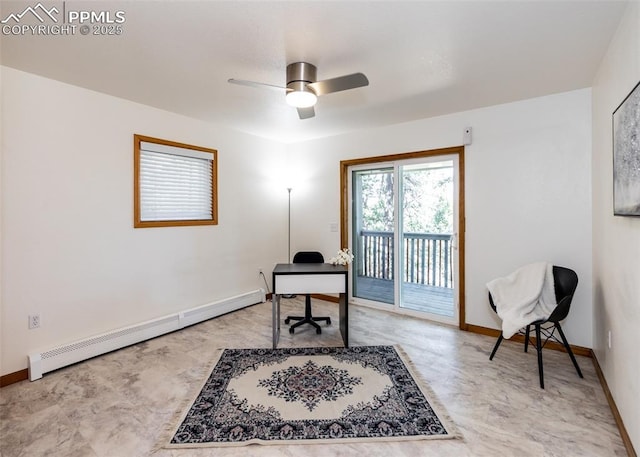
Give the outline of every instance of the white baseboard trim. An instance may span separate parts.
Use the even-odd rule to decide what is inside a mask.
[[[28,359],[29,380],[33,381],[42,378],[43,374],[63,367],[171,332],[249,306],[266,301],[264,288],[193,308],[180,312],[105,333],[68,344],[29,354]]]

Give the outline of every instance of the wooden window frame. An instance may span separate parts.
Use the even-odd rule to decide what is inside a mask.
[[[217,150],[213,149],[176,142],[137,134],[134,134],[134,228],[166,227],[189,226],[218,225],[218,197],[217,187],[218,183],[217,174],[217,160],[218,162]],[[211,177],[212,181],[211,186],[211,209],[212,219],[185,220],[165,220],[143,221],[141,219],[140,184],[140,166],[141,142],[148,142],[162,145],[208,153],[212,154],[213,158],[211,161]]]

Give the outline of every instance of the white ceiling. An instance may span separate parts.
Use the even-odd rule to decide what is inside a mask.
[[[434,116],[592,86],[593,77],[626,7],[626,2],[610,1],[358,1],[254,1],[173,1],[121,2],[43,2],[44,6],[57,5],[70,9],[125,11],[126,18],[121,36],[1,36],[1,60],[4,65],[239,130],[285,142],[293,142]],[[367,74],[370,86],[323,96],[317,101],[315,118],[301,121],[280,92],[228,84],[229,77],[284,86],[286,64],[303,60],[318,66],[318,80],[359,72]],[[1,2],[0,11],[2,19],[38,2]]]

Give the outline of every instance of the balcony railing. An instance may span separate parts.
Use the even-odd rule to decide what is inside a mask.
[[[402,240],[403,256],[403,282],[427,285],[438,287],[453,288],[452,249],[452,234],[405,233]],[[361,231],[357,241],[356,275],[378,279],[394,280],[394,252],[393,233],[381,231]]]

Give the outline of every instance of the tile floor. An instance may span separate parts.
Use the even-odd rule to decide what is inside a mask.
[[[346,456],[388,457],[447,456],[516,456],[520,457],[625,456],[626,452],[590,359],[577,357],[585,378],[580,380],[566,354],[549,350],[544,351],[545,391],[539,388],[535,351],[523,354],[521,344],[507,341],[500,348],[493,361],[487,360],[495,339],[416,319],[360,307],[350,307],[350,345],[400,344],[411,358],[416,368],[444,406],[461,433],[463,439],[449,440],[317,445],[257,446],[164,451],[158,447],[173,416],[194,389],[204,381],[214,351],[219,348],[271,347],[271,304],[263,303],[127,348],[47,374],[36,382],[25,381],[0,389],[0,457],[30,456],[127,457],[240,456],[309,457]],[[291,336],[284,327],[279,347],[304,346],[341,346],[336,304],[314,300],[314,314],[331,316],[334,324],[318,335],[309,327]],[[300,297],[283,301],[283,315],[300,313],[303,307]]]

